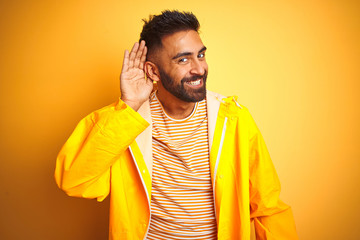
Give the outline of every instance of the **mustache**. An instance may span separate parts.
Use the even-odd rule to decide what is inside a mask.
[[[205,71],[203,75],[194,75],[190,77],[185,77],[180,81],[183,83],[187,82],[188,81],[194,81],[200,79],[204,79],[205,82],[207,76],[207,72]]]

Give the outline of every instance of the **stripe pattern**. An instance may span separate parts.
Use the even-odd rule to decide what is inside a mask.
[[[151,111],[153,127],[153,166],[152,183],[151,206],[151,220],[147,239],[207,239],[205,240],[217,239],[217,229],[214,208],[213,194],[210,176],[207,125],[206,100],[201,101],[196,103],[193,111],[187,118],[178,120],[170,117],[165,113],[161,104],[154,93],[151,98]]]

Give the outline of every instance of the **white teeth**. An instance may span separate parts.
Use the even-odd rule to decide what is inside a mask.
[[[191,85],[199,85],[201,81],[201,79],[194,81],[189,81],[188,83]]]

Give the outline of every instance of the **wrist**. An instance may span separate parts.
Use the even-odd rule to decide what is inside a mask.
[[[141,106],[143,103],[144,102],[130,100],[128,99],[120,98],[124,103],[130,107],[135,111],[139,111],[138,110]]]

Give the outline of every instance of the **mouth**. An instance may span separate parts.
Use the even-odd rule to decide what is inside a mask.
[[[202,84],[202,79],[196,79],[198,80],[188,81],[184,82],[189,85],[195,87],[203,85]]]

